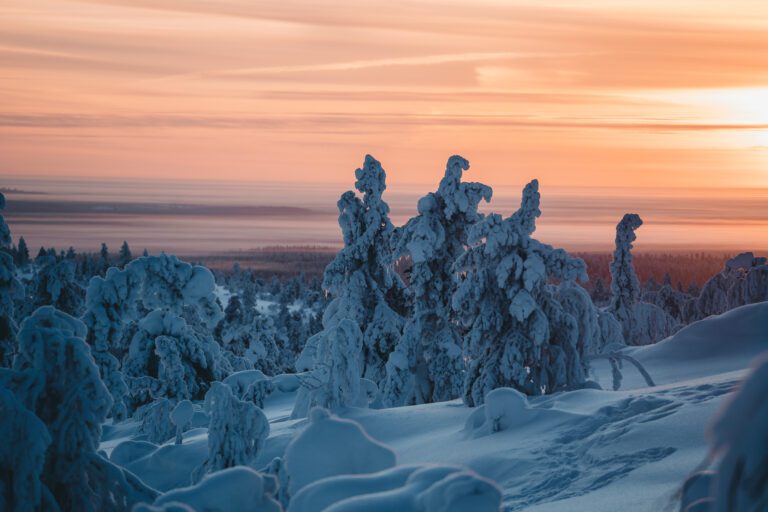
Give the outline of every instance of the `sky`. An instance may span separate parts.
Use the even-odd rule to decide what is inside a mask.
[[[672,190],[675,198],[695,198],[703,210],[709,198],[768,188],[768,2],[745,0],[412,1],[164,0],[4,0],[0,5],[0,177],[89,177],[101,179],[145,179],[352,184],[352,173],[368,152],[383,162],[391,188],[438,183],[448,156],[459,153],[471,161],[470,179],[513,189],[537,177],[545,190],[581,187],[640,198],[650,190]],[[754,226],[743,238],[752,242]]]

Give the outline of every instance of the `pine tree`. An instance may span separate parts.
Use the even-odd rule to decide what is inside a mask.
[[[25,267],[29,264],[30,260],[29,250],[24,237],[20,237],[19,239],[17,251],[17,260],[16,262],[19,267]]]
[[[119,252],[120,265],[124,267],[126,265],[133,259],[132,254],[127,241],[124,241]]]

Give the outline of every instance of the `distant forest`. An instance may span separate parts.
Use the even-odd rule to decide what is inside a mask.
[[[217,271],[228,271],[237,262],[242,268],[251,270],[259,277],[266,278],[276,276],[286,279],[303,273],[308,278],[321,278],[325,268],[339,250],[334,247],[310,246],[277,246],[247,251],[231,252],[203,257],[188,257]],[[680,288],[684,291],[688,291],[691,285],[700,288],[708,279],[722,270],[726,260],[733,257],[735,253],[718,252],[670,253],[642,252],[638,251],[633,254],[635,268],[640,282],[645,286],[650,278],[662,285],[668,279],[673,288]],[[582,258],[587,263],[590,280],[585,286],[591,292],[599,278],[607,288],[610,284],[609,264],[613,256],[610,252],[599,253],[593,252],[576,252],[572,255]],[[409,262],[402,262],[398,269],[406,269]]]

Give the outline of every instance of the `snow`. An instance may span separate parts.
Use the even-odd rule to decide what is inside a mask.
[[[706,427],[745,373],[752,359],[768,349],[768,303],[747,306],[695,323],[656,345],[623,349],[643,364],[660,386],[648,388],[638,373],[627,365],[621,391],[585,389],[529,398],[508,388],[490,392],[485,407],[467,408],[459,400],[386,409],[346,409],[340,418],[318,410],[308,419],[290,420],[298,377],[289,374],[272,379],[280,384],[264,402],[264,411],[270,422],[270,435],[251,468],[265,468],[277,456],[285,462],[293,510],[313,510],[312,503],[338,502],[341,511],[353,494],[369,507],[393,503],[389,499],[403,499],[403,510],[411,510],[414,494],[402,491],[412,472],[430,465],[460,467],[458,474],[469,472],[468,482],[480,477],[495,482],[502,491],[504,510],[534,512],[612,511],[641,512],[677,510],[684,480],[707,459]],[[164,491],[188,485],[191,472],[207,457],[207,435],[204,427],[185,431],[183,445],[131,445],[132,460],[125,466],[157,490]],[[125,461],[118,438],[130,440],[136,427],[116,427],[104,447],[115,446],[113,460]],[[596,361],[595,378],[605,385],[611,382],[610,366]]]
[[[245,467],[233,467],[207,476],[197,485],[173,490],[160,497],[155,501],[155,505],[165,505],[173,503],[180,503],[188,505],[194,510],[208,512],[280,512],[280,505],[271,497],[276,489],[276,484],[272,478]]]
[[[500,510],[501,492],[495,484],[471,471],[457,466],[426,465],[422,466],[402,466],[377,473],[362,475],[345,475],[323,479],[304,488],[291,502],[288,512],[318,512],[324,510],[335,512],[369,511],[432,512],[494,512]]]
[[[309,425],[288,445],[285,455],[286,470],[289,476],[289,494],[294,495],[305,486],[322,478],[338,475],[368,473],[389,468],[395,466],[395,454],[387,447],[369,436],[357,423],[331,415],[328,411],[321,408],[315,408],[310,412]]]

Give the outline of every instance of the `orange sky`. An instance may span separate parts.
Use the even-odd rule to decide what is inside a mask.
[[[447,157],[458,152],[472,161],[472,178],[493,185],[518,185],[533,177],[554,186],[768,187],[768,3],[764,1],[656,0],[492,1],[403,1],[169,0],[4,0],[0,6],[0,175],[82,175],[351,183],[353,170],[369,152],[384,162],[391,183],[437,183]]]

